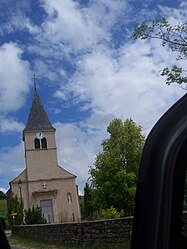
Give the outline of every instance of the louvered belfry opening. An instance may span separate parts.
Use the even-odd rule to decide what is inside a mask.
[[[35,149],[46,149],[47,147],[47,142],[46,138],[42,138],[41,140],[37,138],[36,137],[34,141]]]
[[[187,93],[167,111],[159,120],[155,125],[148,136],[144,147],[139,170],[135,207],[133,227],[131,243],[131,249],[176,249],[187,248],[186,239],[182,232],[183,218],[183,210],[184,192],[186,172],[187,162]]]
[[[42,148],[43,149],[47,148],[47,142],[46,138],[42,138],[41,140],[41,144]]]
[[[37,138],[36,137],[34,141],[35,147],[35,149],[40,149],[40,140]]]

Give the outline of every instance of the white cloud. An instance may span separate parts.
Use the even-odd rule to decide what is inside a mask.
[[[29,19],[25,17],[25,11],[30,9],[30,3],[28,0],[22,1],[17,1],[9,0],[3,1],[1,0],[0,10],[2,14],[1,17],[3,18],[1,19],[0,32],[3,36],[4,35],[8,32],[9,33],[13,33],[18,30],[21,30],[26,28],[30,30],[31,31],[33,31],[34,27],[31,27],[30,21]]]
[[[115,0],[117,1],[110,0],[95,0],[90,3],[89,9],[87,9],[87,12],[90,19],[96,26],[101,27],[106,31],[111,31],[111,28],[115,26],[117,22],[119,24],[122,19],[120,18],[125,17],[123,20],[123,24],[127,23],[130,19],[129,17],[132,10],[132,7],[128,0]]]
[[[42,24],[42,30],[43,39],[48,40],[52,45],[59,43],[63,46],[63,49],[68,50],[72,52],[72,50],[76,51],[79,50],[86,49],[96,43],[98,39],[104,39],[107,35],[102,26],[97,26],[90,17],[88,12],[84,8],[80,9],[79,3],[71,0],[63,0],[65,1],[56,0],[52,1],[46,0],[43,3],[43,7],[47,13],[48,17],[46,21]],[[65,44],[65,46],[62,45]]]
[[[33,35],[37,34],[39,31],[39,27],[35,25],[32,23],[31,22],[29,18],[25,17],[26,16],[22,13],[18,11],[17,11],[15,16],[14,14],[10,20],[9,27],[9,32],[12,32],[16,30],[24,30],[24,29],[28,30],[29,33]]]
[[[126,118],[131,117],[139,124],[143,126],[145,131],[149,130],[154,123],[166,109],[180,97],[185,92],[175,86],[166,86],[163,78],[159,75],[159,71],[164,67],[172,64],[175,60],[175,55],[166,49],[161,47],[154,41],[148,42],[137,42],[132,44],[126,43],[118,52],[98,46],[93,52],[82,57],[78,65],[78,69],[76,73],[70,80],[70,83],[67,88],[74,93],[74,97],[79,99],[79,101],[89,101],[89,106],[96,115],[99,112],[118,117]]]
[[[55,98],[58,98],[63,100],[67,100],[67,98],[64,92],[64,91],[57,90],[54,95]]]
[[[24,103],[25,98],[25,94],[28,93],[30,80],[28,76],[29,76],[29,63],[21,59],[22,51],[17,45],[18,44],[10,43],[4,43],[0,48],[0,79],[1,77],[0,84],[0,110],[1,112],[12,111],[18,110]]]
[[[34,31],[34,39],[40,42],[36,45],[29,45],[28,50],[46,57],[50,55],[51,56],[61,58],[63,55],[68,57],[77,52],[87,52],[99,43],[108,43],[111,39],[111,32],[110,32],[119,20],[123,19],[123,23],[129,22],[130,18],[126,14],[130,12],[131,8],[130,4],[125,0],[108,1],[104,0],[100,1],[91,1],[88,5],[83,7],[78,1],[68,0],[61,1],[57,0],[52,1],[48,0],[43,0],[41,6],[47,14],[45,20],[39,28],[35,26],[26,18],[25,25],[32,35]]]
[[[0,186],[0,191],[3,191],[1,192],[6,193],[8,189],[2,188]]]
[[[24,152],[23,143],[21,143],[13,147],[8,147],[2,148],[4,149],[0,151],[1,158],[0,161],[0,172],[5,171],[7,171],[7,165],[5,168],[4,162],[9,163],[12,165],[10,168],[13,173],[17,173],[20,172],[20,168],[21,170],[23,169],[24,161]],[[14,164],[11,163],[14,162]]]
[[[166,6],[163,6],[159,5],[160,12],[161,12],[160,14],[165,17],[169,19],[167,20],[171,23],[170,24],[174,25],[178,23],[179,22],[184,22],[182,23],[186,22],[187,14],[187,5],[186,1],[183,1],[179,6],[179,8],[174,8]]]
[[[9,132],[7,133],[12,132],[22,132],[22,131],[24,128],[24,124],[22,123],[20,123],[12,117],[8,117],[8,118],[1,115],[0,116],[0,132]]]
[[[115,118],[115,115],[111,114],[106,114],[102,112],[94,112],[96,113],[92,113],[90,117],[82,122],[81,125],[82,127],[87,129],[87,131],[91,134],[96,134],[99,129],[100,133],[101,131],[104,137],[106,134],[106,128],[111,121]]]
[[[83,189],[86,182],[89,176],[88,174],[89,166],[93,166],[94,161],[97,153],[98,153],[103,136],[103,133],[99,130],[92,134],[90,133],[86,133],[83,129],[79,128],[76,124],[63,124],[59,122],[53,125],[57,128],[56,134],[58,153],[59,164],[64,168],[77,176],[77,180],[81,193],[83,193]]]
[[[58,74],[58,70],[57,69],[54,73],[51,69],[50,66],[51,61],[49,62],[44,60],[44,61],[40,59],[36,59],[34,62],[34,71],[38,78],[42,78],[43,77],[48,78],[50,82],[54,82],[56,81],[58,77],[57,78]]]
[[[0,152],[0,172],[1,186],[4,186],[4,188],[8,189],[8,183],[12,180],[18,175],[22,172],[25,167],[24,158],[24,154],[23,145],[21,142],[19,145],[12,147],[7,147],[3,148]]]

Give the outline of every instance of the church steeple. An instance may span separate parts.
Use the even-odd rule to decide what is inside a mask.
[[[36,86],[34,83],[34,94],[30,111],[25,129],[24,128],[23,133],[29,131],[55,131],[55,128],[54,128],[49,120],[49,119],[42,104],[36,88]]]

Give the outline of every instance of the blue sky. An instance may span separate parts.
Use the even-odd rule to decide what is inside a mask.
[[[56,134],[59,164],[67,170],[77,175],[77,181],[81,193],[88,176],[89,166],[93,165],[96,156],[101,150],[100,145],[103,139],[107,137],[106,128],[110,121],[118,117],[124,120],[131,117],[137,124],[142,126],[143,131],[146,135],[158,119],[169,107],[185,93],[182,89],[175,85],[169,86],[165,85],[164,80],[159,74],[160,70],[166,66],[172,66],[175,62],[176,55],[166,48],[162,48],[157,40],[143,41],[134,41],[132,36],[135,27],[143,21],[150,22],[154,19],[165,16],[173,24],[186,21],[187,13],[187,5],[186,1],[150,0],[137,1],[129,0],[52,0],[36,0],[28,1],[0,0],[0,152],[0,189],[7,190],[9,186],[9,182],[22,171],[25,167],[22,137],[22,131],[25,126],[33,94],[33,73],[37,78],[37,88],[43,104],[53,125],[57,129]],[[185,67],[185,61],[180,61],[181,65]]]

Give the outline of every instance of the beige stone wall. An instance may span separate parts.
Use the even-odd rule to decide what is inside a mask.
[[[58,213],[59,217],[60,222],[71,221],[79,221],[81,217],[80,216],[79,199],[78,201],[77,195],[77,191],[76,187],[75,180],[71,179],[67,179],[64,181],[59,182],[59,188],[64,190],[60,192],[57,198],[57,209],[62,211]],[[69,201],[69,195],[71,195],[71,201]]]
[[[55,137],[54,132],[49,131],[47,132],[43,132],[47,140],[47,149],[35,149],[34,145],[34,141],[36,133],[37,132],[29,132],[25,133],[25,150],[26,164],[28,175],[28,180],[31,181],[41,179],[49,179],[53,177],[57,177],[55,167],[58,165],[57,160],[57,153],[56,148]]]
[[[80,216],[80,210],[79,203],[76,186],[75,179],[71,178],[52,179],[33,181],[28,182],[23,179],[19,178],[23,181],[22,184],[22,196],[24,204],[24,209],[27,210],[33,206],[40,206],[40,200],[46,200],[51,199],[53,204],[54,220],[55,224],[56,223],[71,221],[80,221],[81,217]],[[20,199],[20,191],[18,185],[18,179],[11,182],[12,190]],[[68,196],[69,192],[71,195],[71,202],[68,201]],[[44,181],[47,187],[43,190],[43,185]]]
[[[28,202],[29,198],[28,191],[27,176],[27,172],[25,169],[21,174],[16,177],[10,184],[11,184],[11,189],[14,194],[20,199],[20,190],[18,186],[18,181],[21,180],[22,182],[22,189],[21,189],[23,201],[24,201],[24,209],[26,209],[26,211],[29,207]]]
[[[79,221],[80,219],[80,211],[77,193],[75,181],[75,179],[71,178],[64,178],[60,179],[57,179],[45,180],[46,185],[48,186],[44,190],[42,185],[44,181],[32,182],[29,183],[29,187],[30,205],[33,206],[40,206],[40,200],[52,199],[53,204],[54,218],[54,222],[73,221],[73,213],[74,215],[74,220]],[[72,203],[68,203],[67,194],[71,192],[72,199]]]
[[[41,179],[48,179],[58,177],[57,172],[57,162],[56,149],[41,149],[43,150],[38,150],[26,151],[26,160],[28,175],[28,180],[31,181]]]

